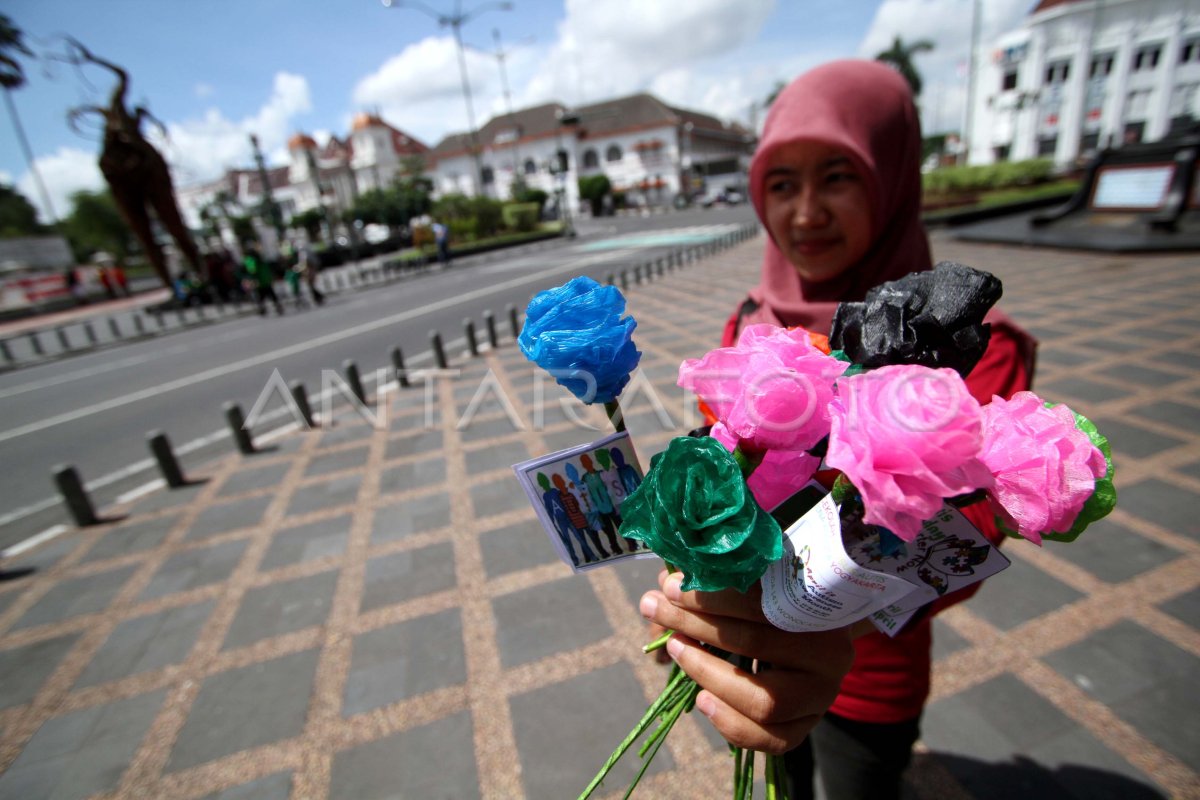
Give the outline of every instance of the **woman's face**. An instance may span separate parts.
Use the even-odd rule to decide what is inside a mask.
[[[778,147],[770,154],[765,174],[764,216],[767,229],[776,244],[804,281],[818,283],[836,278],[858,263],[870,248],[872,225],[870,204],[865,180],[849,155],[840,149],[813,141],[797,141]]]

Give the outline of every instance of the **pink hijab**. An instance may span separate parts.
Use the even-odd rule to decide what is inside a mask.
[[[827,333],[838,302],[862,300],[868,288],[932,266],[928,240],[920,219],[921,193],[920,157],[921,137],[919,121],[909,86],[897,72],[881,63],[862,60],[840,60],[812,69],[789,84],[773,102],[749,173],[750,194],[759,217],[764,222],[765,175],[769,154],[782,145],[800,140],[813,140],[845,150],[856,162],[866,181],[871,204],[873,245],[857,266],[828,282],[805,283],[772,239],[766,242],[760,282],[749,295],[760,307],[741,321],[803,326],[815,332]]]

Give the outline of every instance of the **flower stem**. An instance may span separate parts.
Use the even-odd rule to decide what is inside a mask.
[[[648,654],[664,647],[669,639],[674,634],[674,630],[668,630],[661,636],[652,642],[648,643],[642,648],[644,653]]]
[[[604,403],[605,411],[617,432],[626,432],[626,427],[623,412],[619,404],[619,400],[615,399]]]
[[[666,740],[666,736],[685,709],[690,706],[696,695],[700,690],[699,685],[689,679],[690,685],[678,702],[671,710],[656,733],[653,748],[649,753],[644,756],[642,766],[623,797],[623,800],[628,800],[637,785],[647,770],[658,750]]]
[[[681,670],[678,674],[674,675],[657,699],[649,707],[642,718],[615,750],[592,781],[579,796],[578,800],[586,800],[599,786],[620,758],[645,731],[673,698],[680,684],[691,679]]]
[[[765,453],[761,452],[747,452],[742,448],[740,440],[732,452],[732,454],[740,469],[744,478],[748,478],[759,465],[762,461]]]

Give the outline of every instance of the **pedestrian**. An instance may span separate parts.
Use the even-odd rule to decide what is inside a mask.
[[[78,274],[77,269],[72,267],[67,269],[64,274],[66,286],[75,304],[80,305],[86,303],[85,291]]]
[[[443,265],[448,265],[450,260],[449,245],[449,230],[445,225],[435,220],[431,224],[431,229],[434,235],[437,252],[437,260]]]
[[[112,282],[111,276],[108,268],[103,262],[97,266],[98,278],[100,284],[106,295],[110,299],[116,298],[116,294]]]
[[[251,245],[246,250],[243,261],[244,270],[247,276],[247,283],[254,294],[260,316],[266,316],[266,300],[271,300],[278,314],[282,315],[285,311],[274,289],[274,275],[272,269],[255,246]]]
[[[877,632],[868,621],[829,632],[792,634],[770,626],[761,613],[761,592],[681,593],[679,575],[660,574],[660,589],[643,596],[643,614],[656,624],[677,632],[668,649],[679,665],[704,687],[695,705],[731,743],[785,755],[792,800],[812,798],[814,759],[828,800],[900,797],[901,775],[909,763],[930,684],[932,616],[972,595],[979,585],[948,594],[924,609],[893,639]],[[725,324],[723,345],[733,345],[742,326],[760,322],[827,332],[839,301],[860,301],[871,287],[932,265],[926,233],[920,221],[920,125],[909,87],[895,71],[874,61],[833,61],[804,74],[782,91],[772,105],[750,171],[750,195],[768,233],[759,283]],[[968,389],[982,403],[990,402],[993,394],[1006,398],[1030,386],[1036,342],[1000,312],[990,313],[991,339],[984,357],[967,378]],[[754,677],[700,649],[699,640],[772,664],[770,670]],[[963,513],[994,542],[1001,539],[986,502],[965,508]]]
[[[128,286],[127,276],[123,266],[120,260],[115,260],[110,269],[112,280],[115,288],[118,294],[125,297],[131,296]]]
[[[320,260],[319,255],[311,243],[305,243],[300,250],[298,263],[301,275],[311,294],[314,302],[318,307],[324,303],[324,295],[317,286],[317,279],[320,268]]]

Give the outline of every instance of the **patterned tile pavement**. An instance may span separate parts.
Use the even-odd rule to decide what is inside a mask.
[[[451,375],[386,395],[373,406],[374,425],[350,413],[317,430],[292,434],[252,457],[231,456],[206,468],[202,484],[108,510],[109,522],[62,537],[0,567],[33,573],[0,582],[0,798],[195,798],[573,798],[661,686],[665,673],[638,650],[645,633],[634,604],[657,570],[648,560],[574,576],[555,559],[507,468],[512,462],[592,438],[570,416],[575,412],[603,431],[602,417],[566,406],[509,342],[477,359],[459,359]],[[937,237],[935,254],[993,271],[1006,281],[1005,308],[1043,340],[1037,389],[1095,418],[1114,441],[1121,505],[1107,521],[1072,546],[1009,544],[1013,568],[989,582],[977,598],[938,617],[933,695],[908,783],[913,798],[1200,796],[1200,701],[1194,688],[1200,659],[1200,283],[1195,255],[1115,256],[956,243]],[[677,363],[711,348],[723,318],[754,279],[760,243],[752,240],[629,292],[644,355],[639,394],[625,401],[642,460],[695,421],[673,379]],[[702,718],[682,720],[642,785],[642,798],[727,797],[731,767],[722,742]],[[630,768],[610,780],[611,796],[620,796]]]

